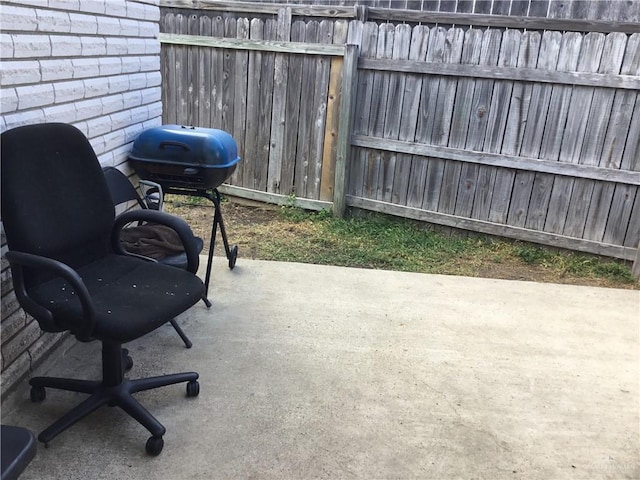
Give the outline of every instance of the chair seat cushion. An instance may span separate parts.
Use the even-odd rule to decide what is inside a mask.
[[[188,262],[187,253],[183,252],[178,254],[172,255],[168,255],[163,258],[158,260],[161,264],[183,269],[187,270]],[[204,241],[199,237],[194,237],[194,242],[196,246],[198,252],[202,252]]]
[[[202,282],[198,277],[186,271],[133,257],[112,254],[76,270],[88,289],[95,311],[96,322],[92,337],[99,340],[123,343],[136,339],[157,328],[189,308],[200,300],[204,290]],[[76,325],[83,325],[82,308],[77,295],[65,280],[57,278],[36,287],[29,292],[32,298],[52,312],[56,322],[62,329],[77,331]]]

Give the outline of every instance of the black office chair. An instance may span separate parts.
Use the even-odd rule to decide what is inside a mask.
[[[116,218],[104,176],[92,147],[83,134],[73,126],[54,123],[19,127],[5,132],[0,136],[1,160],[1,211],[9,250],[5,256],[10,263],[16,296],[24,310],[37,320],[42,330],[49,332],[69,331],[81,342],[100,341],[102,345],[102,379],[97,381],[42,377],[30,379],[32,402],[44,401],[46,387],[84,393],[91,395],[39,434],[38,439],[46,444],[63,431],[103,405],[118,406],[149,430],[151,435],[146,444],[146,451],[154,456],[163,449],[165,428],[132,395],[137,392],[187,381],[187,396],[196,397],[199,392],[198,373],[191,372],[134,380],[124,378],[122,345],[150,333],[200,301],[204,291],[203,282],[195,275],[200,257],[188,240],[192,232],[183,220],[157,211],[141,210],[127,212]],[[140,220],[170,225],[184,239],[188,260],[188,270],[178,269],[128,255],[122,249],[118,240],[119,230],[127,223]]]
[[[159,254],[153,255],[149,258],[162,264],[188,270],[188,260],[186,252],[181,248],[177,249],[171,248],[180,243],[178,239],[163,243],[162,238],[153,236],[154,226],[143,225],[138,222],[134,226],[121,230],[120,238],[129,240],[130,249],[127,249],[127,242],[122,243],[123,248],[131,253],[143,255],[148,251]],[[162,208],[163,200],[163,194],[160,186],[151,182],[145,182],[144,195],[140,195],[124,173],[114,167],[104,167],[103,171],[110,193],[112,201],[115,207],[135,205],[141,209],[157,210]],[[183,341],[187,348],[192,348],[192,342],[173,318],[170,322]],[[192,234],[190,241],[198,253],[202,251],[204,243],[202,239]],[[204,292],[202,299],[209,309],[212,305]],[[130,248],[138,244],[138,251]],[[144,236],[149,236],[148,241],[144,242]],[[159,234],[165,231],[158,230]]]
[[[7,425],[0,425],[0,462],[1,480],[14,480],[19,478],[20,474],[24,471],[35,456],[37,449],[34,434],[26,428]]]

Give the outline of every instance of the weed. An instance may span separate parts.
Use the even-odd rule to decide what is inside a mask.
[[[544,265],[549,263],[553,257],[552,253],[542,247],[535,245],[518,245],[515,249],[515,255],[524,262],[531,265]]]
[[[176,207],[185,206],[189,207],[210,206],[210,201],[202,197],[194,196],[176,195],[172,195],[170,200],[165,200],[166,202],[171,204]]]

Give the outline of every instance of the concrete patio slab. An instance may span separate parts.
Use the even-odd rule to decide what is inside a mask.
[[[167,428],[164,451],[157,458],[145,455],[146,431],[118,409],[103,408],[55,439],[46,450],[42,445],[22,479],[306,479],[317,478],[348,479],[551,478],[613,479],[640,478],[639,357],[640,292],[632,291],[258,261],[240,259],[232,272],[216,258],[211,291],[212,310],[201,303],[178,319],[195,346],[188,351],[169,325],[128,346],[135,362],[130,378],[190,370],[200,372],[201,393],[198,398],[186,398],[182,384],[136,395]],[[39,432],[84,396],[51,390],[43,404],[29,403],[26,382],[2,413],[2,422],[20,425]],[[99,372],[99,344],[74,345],[64,357],[36,373],[97,379]]]

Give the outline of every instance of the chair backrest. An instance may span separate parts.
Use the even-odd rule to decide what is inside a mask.
[[[2,133],[0,137],[1,171],[1,213],[9,249],[30,253],[56,259],[76,268],[110,253],[110,234],[114,220],[114,207],[98,160],[89,142],[82,132],[71,125],[56,123],[18,127]]]
[[[123,172],[114,167],[104,167],[103,171],[110,193],[112,201],[115,207],[122,204],[135,201],[142,208],[147,208],[146,204],[143,202],[135,188]]]

